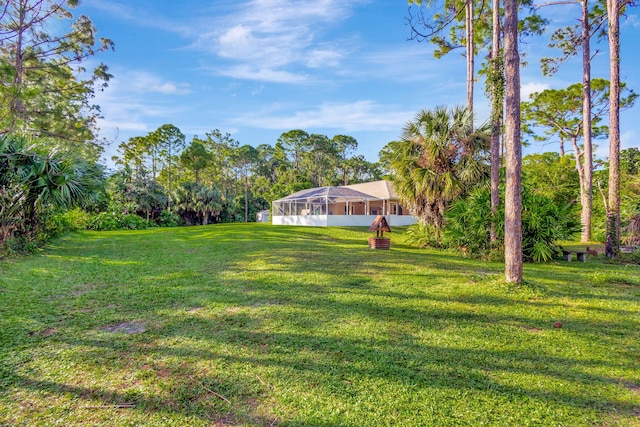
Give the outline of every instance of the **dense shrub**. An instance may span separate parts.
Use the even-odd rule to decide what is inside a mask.
[[[525,185],[523,189],[522,199],[523,203],[522,221],[523,243],[523,256],[526,261],[542,262],[550,260],[560,252],[556,242],[560,240],[571,240],[580,229],[580,224],[573,205],[561,202],[555,202],[548,197],[536,194]],[[445,231],[445,240],[449,245],[458,247],[469,253],[482,254],[488,253],[492,250],[489,235],[491,220],[490,203],[490,194],[488,189],[478,189],[470,194],[467,198],[455,202],[447,212],[447,225]],[[501,243],[504,238],[504,206],[500,207],[495,219],[497,236]]]
[[[407,242],[422,248],[431,247],[440,247],[443,245],[438,240],[439,232],[432,225],[417,223],[408,227],[406,232],[407,238]]]
[[[40,139],[30,139],[9,135],[0,136],[0,255],[13,252],[31,252],[51,239],[66,231],[66,224],[57,214],[77,206],[85,206],[97,202],[104,193],[104,175],[102,166],[78,157],[74,153],[47,149],[48,142]]]
[[[131,230],[140,229],[145,229],[147,226],[147,221],[135,214],[123,214],[112,212],[102,212],[90,218],[87,224],[87,229],[92,230],[104,231],[105,230],[116,230],[127,229]]]
[[[7,255],[14,254],[31,254],[36,252],[50,240],[61,235],[69,230],[63,220],[61,213],[43,211],[35,223],[31,224],[31,228],[27,229],[26,232],[22,232],[13,234],[6,239],[0,247],[0,258]]]
[[[484,254],[491,250],[490,235],[490,230],[492,217],[490,206],[490,192],[485,189],[479,189],[470,193],[465,199],[457,201],[451,206],[446,214],[447,225],[444,235],[444,239],[447,245],[458,248],[463,252],[468,254],[475,255]],[[504,215],[502,211],[495,217],[496,229],[503,229],[504,221]],[[502,234],[500,237],[500,246],[502,246]]]
[[[58,225],[62,232],[72,231],[83,230],[87,228],[87,224],[90,218],[90,214],[80,208],[76,208],[71,210],[57,214],[52,218]]]
[[[168,210],[164,210],[156,220],[155,224],[162,227],[175,227],[184,223],[184,222],[180,216]]]

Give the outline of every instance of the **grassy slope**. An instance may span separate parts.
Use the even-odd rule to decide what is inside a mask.
[[[502,265],[464,259],[447,253],[414,249],[402,244],[401,233],[392,233],[391,251],[372,251],[365,246],[369,233],[356,229],[292,228],[255,224],[118,232],[88,232],[64,237],[40,256],[0,263],[0,425],[187,425],[408,426],[412,425],[577,426],[640,426],[640,268],[605,265],[598,261],[528,265],[525,270],[528,286],[510,287],[500,284]],[[124,322],[148,329],[136,335],[110,331]],[[552,328],[554,321],[563,321],[563,329]],[[130,403],[132,408],[110,407]]]

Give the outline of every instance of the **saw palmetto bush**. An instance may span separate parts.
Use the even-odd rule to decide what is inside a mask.
[[[42,149],[33,141],[23,138],[3,135],[0,139],[0,201],[2,205],[0,212],[0,246],[4,247],[13,241],[18,249],[30,247],[47,236],[46,229],[49,218],[58,211],[68,209],[99,198],[104,188],[103,169],[96,164],[83,159],[53,150]]]
[[[522,231],[523,235],[523,256],[526,261],[542,262],[551,260],[559,251],[558,241],[572,239],[580,229],[580,224],[574,206],[568,203],[556,202],[549,198],[535,193],[525,185],[523,191]],[[492,250],[489,234],[492,217],[490,207],[490,194],[488,189],[477,189],[467,197],[452,204],[446,215],[445,241],[451,246],[457,247],[470,254],[485,254]],[[494,219],[498,233],[499,242],[503,242],[503,230],[504,208],[502,207],[497,213]]]

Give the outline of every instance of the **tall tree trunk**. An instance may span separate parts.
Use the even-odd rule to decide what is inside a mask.
[[[15,131],[19,122],[17,118],[24,119],[24,106],[21,97],[23,96],[24,74],[24,57],[23,46],[26,21],[26,14],[27,4],[19,3],[19,29],[14,53],[15,57],[14,61],[15,69],[14,86],[17,92],[14,94],[10,104],[10,113],[11,119],[10,130]]]
[[[590,226],[589,229],[589,237],[585,238],[585,216],[588,216],[588,222],[590,225],[591,215],[591,208],[592,194],[590,190],[592,188],[591,173],[587,173],[592,164],[585,157],[587,156],[586,147],[582,150],[581,150],[577,140],[578,136],[574,135],[571,138],[572,145],[574,149],[576,169],[578,173],[579,181],[580,200],[582,209],[581,214],[582,233],[581,237],[581,241],[586,242],[590,241]],[[585,209],[585,207],[589,207],[589,209]]]
[[[591,133],[591,89],[590,50],[590,25],[589,20],[588,0],[582,0],[582,52],[583,74],[583,137],[584,141],[583,164],[583,173],[584,175],[581,187],[581,222],[582,226],[581,241],[586,242],[591,241],[591,229],[593,180],[592,176],[593,166],[593,161]]]
[[[168,163],[168,167],[167,171],[168,175],[168,179],[167,184],[168,182],[167,195],[167,209],[170,213],[171,211],[171,152],[169,149]]]
[[[245,216],[244,214],[245,223],[248,222],[248,215],[249,207],[248,203],[249,185],[248,177],[249,176],[245,175]]]
[[[505,141],[506,155],[505,231],[505,278],[508,283],[521,283],[523,279],[522,227],[522,203],[521,186],[522,164],[522,149],[520,141],[520,82],[519,69],[520,61],[517,41],[518,35],[518,0],[504,0],[504,28],[506,91]]]
[[[467,79],[467,107],[472,115],[473,113],[474,87],[474,58],[475,54],[474,15],[474,0],[467,0],[466,7],[466,19],[465,17],[466,35],[467,39],[466,44]]]
[[[503,94],[504,83],[503,79],[504,73],[500,48],[500,0],[493,0],[492,33],[492,46],[490,66],[492,70],[490,73],[490,82],[492,94],[491,131],[491,139],[490,143],[491,155],[491,213],[494,218],[497,213],[500,202],[499,181],[500,183],[500,145],[501,127],[503,107]],[[492,219],[490,231],[490,241],[492,246],[496,244],[497,239],[496,224]]]
[[[620,145],[619,111],[620,107],[620,61],[619,18],[620,4],[619,0],[607,0],[607,10],[609,26],[608,34],[610,57],[610,116],[609,133],[610,139],[609,162],[608,209],[606,223],[606,255],[613,258],[618,254],[620,243],[620,161],[619,157]]]

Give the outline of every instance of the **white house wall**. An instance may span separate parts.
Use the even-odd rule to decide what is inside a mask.
[[[377,215],[294,215],[290,216],[272,216],[272,225],[319,226],[365,226],[369,227],[375,219]],[[386,218],[390,226],[404,226],[416,223],[416,219],[412,216],[408,215],[387,215]]]
[[[327,226],[327,215],[292,215],[288,216],[272,216],[272,225],[284,225],[307,226]]]

